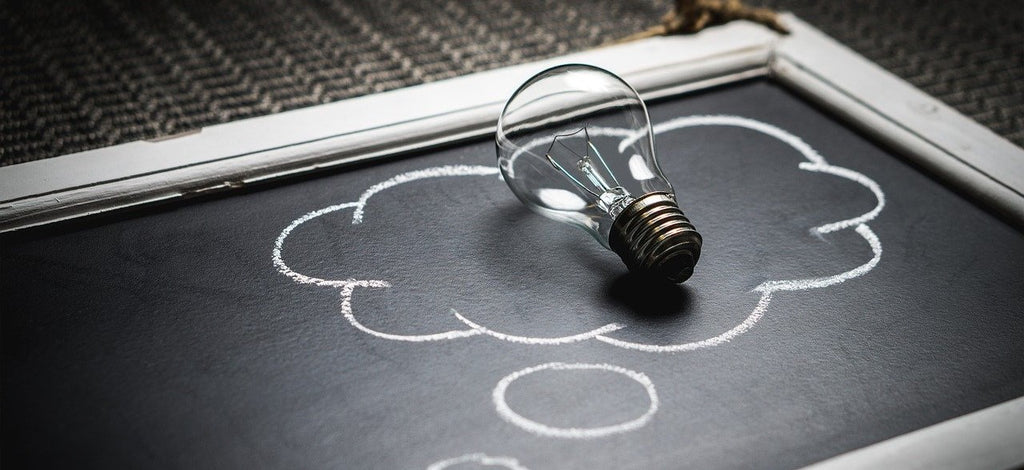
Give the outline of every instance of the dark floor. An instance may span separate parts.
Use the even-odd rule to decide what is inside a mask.
[[[259,0],[161,0],[134,2],[125,0],[25,2],[0,0],[0,166],[181,132],[208,125],[279,112],[586,49],[655,24],[671,2],[648,0],[604,0],[581,2],[546,0],[419,1]],[[876,62],[1021,146],[1024,142],[1024,1],[982,1],[868,0],[844,1],[770,0],[766,6],[791,11]]]

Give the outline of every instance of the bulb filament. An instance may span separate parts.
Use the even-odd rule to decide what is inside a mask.
[[[614,217],[618,215],[628,204],[634,200],[627,190],[621,186],[618,180],[601,154],[591,141],[587,127],[582,128],[571,133],[555,135],[545,155],[551,165],[579,188],[596,198],[600,207]],[[557,161],[551,155],[557,143],[576,158],[576,167],[591,184],[593,189],[584,184]],[[586,142],[585,153],[582,154],[573,150],[563,141],[558,140],[577,136],[582,130]],[[600,166],[596,166],[590,152],[600,161]]]

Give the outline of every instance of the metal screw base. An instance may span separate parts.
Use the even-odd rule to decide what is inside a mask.
[[[690,278],[700,255],[702,239],[689,220],[680,209],[672,196],[667,193],[656,192],[645,195],[633,201],[615,218],[609,239],[610,247],[619,255],[630,271],[639,274],[681,283]]]

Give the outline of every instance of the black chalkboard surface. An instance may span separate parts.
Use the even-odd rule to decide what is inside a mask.
[[[469,468],[473,462],[516,468],[793,468],[1024,395],[1024,236],[981,209],[769,81],[753,81],[652,105],[658,155],[684,210],[705,237],[702,258],[692,279],[680,287],[649,286],[627,275],[618,258],[578,230],[535,216],[518,203],[496,174],[493,142],[480,141],[233,196],[163,208],[113,221],[15,233],[2,238],[2,429],[4,465],[181,468]]]

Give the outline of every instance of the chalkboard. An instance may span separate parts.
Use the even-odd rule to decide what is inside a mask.
[[[1024,237],[995,217],[769,80],[756,80],[652,104],[657,152],[684,210],[705,238],[696,274],[682,286],[651,286],[627,274],[619,259],[579,230],[533,215],[518,203],[496,174],[493,142],[478,141],[249,192],[160,208],[115,219],[12,233],[2,237],[2,429],[4,465],[98,467],[471,468],[473,463],[512,468],[790,468],[811,463],[1024,395]]]

